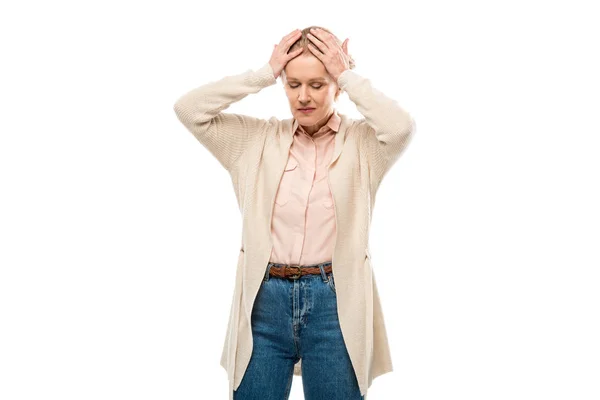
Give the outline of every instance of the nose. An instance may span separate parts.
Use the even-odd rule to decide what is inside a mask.
[[[298,94],[298,101],[303,104],[308,104],[310,101],[308,90],[305,86],[304,88],[301,87]]]

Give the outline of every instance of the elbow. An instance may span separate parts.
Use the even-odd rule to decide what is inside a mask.
[[[173,106],[173,109],[176,115],[179,116],[183,113],[183,108],[181,103],[181,99],[177,99]]]
[[[412,138],[414,135],[416,131],[416,122],[415,120],[411,115],[410,120],[410,121],[408,129],[408,136]]]
[[[188,125],[190,121],[190,116],[188,112],[187,113],[187,109],[181,101],[182,100],[179,100],[174,103],[173,108],[174,111],[177,117],[183,124]]]

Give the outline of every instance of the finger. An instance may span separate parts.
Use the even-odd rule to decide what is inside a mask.
[[[285,44],[286,51],[300,38],[301,34],[301,32],[298,33],[298,34],[291,37]]]
[[[324,55],[316,46],[311,43],[308,43],[308,47],[311,52],[319,59],[322,61],[324,56]]]
[[[311,34],[308,34],[308,37],[311,42],[320,50],[324,53],[326,52],[327,46],[318,39],[318,38]]]
[[[323,34],[318,32],[312,32],[307,34],[307,37],[314,42],[318,46],[319,43],[322,43],[324,46],[325,44],[325,39]]]
[[[327,45],[327,47],[332,48],[337,44],[333,39],[333,36],[329,32],[318,29],[312,29],[310,33],[318,39],[318,40]]]
[[[292,52],[285,58],[285,62],[286,64],[293,60],[293,59],[297,57],[301,54],[303,49],[299,49]]]
[[[319,39],[327,37],[327,36],[329,33],[320,29],[316,28],[312,28],[310,31],[310,33],[318,37]]]
[[[284,44],[288,42],[294,38],[297,38],[300,34],[301,36],[301,32],[300,30],[296,30],[283,37],[281,41],[280,40],[280,44]]]
[[[285,40],[293,36],[299,32],[299,30],[297,29],[289,33],[282,38],[282,40]]]
[[[303,52],[304,49],[301,47],[288,54],[288,61],[294,58]]]
[[[281,52],[284,54],[286,54],[294,43],[298,40],[301,34],[300,31],[297,36],[293,36],[286,41],[281,43],[280,42]]]
[[[348,46],[347,48],[348,40],[350,39],[346,39],[343,44],[342,47],[345,53],[348,54]]]
[[[321,42],[325,44],[329,49],[340,48],[341,48],[339,44],[334,38],[332,35],[327,32],[322,32],[322,33],[318,38]]]

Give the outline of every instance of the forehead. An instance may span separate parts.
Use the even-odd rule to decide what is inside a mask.
[[[312,55],[302,55],[290,60],[286,65],[285,70],[286,78],[289,80],[305,81],[318,80],[324,81],[328,80],[328,74],[325,67],[321,61]]]

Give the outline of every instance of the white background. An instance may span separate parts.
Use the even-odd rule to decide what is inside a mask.
[[[598,19],[591,2],[475,1],[371,2],[262,2],[188,1],[22,2],[0,7],[2,55],[0,83],[0,399],[33,399],[227,399],[227,377],[219,363],[233,289],[235,268],[241,237],[241,218],[228,174],[177,119],[172,106],[182,94],[204,83],[265,65],[280,38],[296,28],[323,25],[348,42],[359,72],[410,112],[418,124],[414,139],[382,183],[374,210],[370,246],[387,325],[395,371],[376,378],[369,390],[368,400],[483,399],[600,399],[600,284],[599,99]],[[263,117],[291,117],[280,79],[276,84],[231,106],[228,111]],[[337,109],[353,117],[362,117],[344,93]],[[301,378],[295,376],[290,399],[303,399]]]

